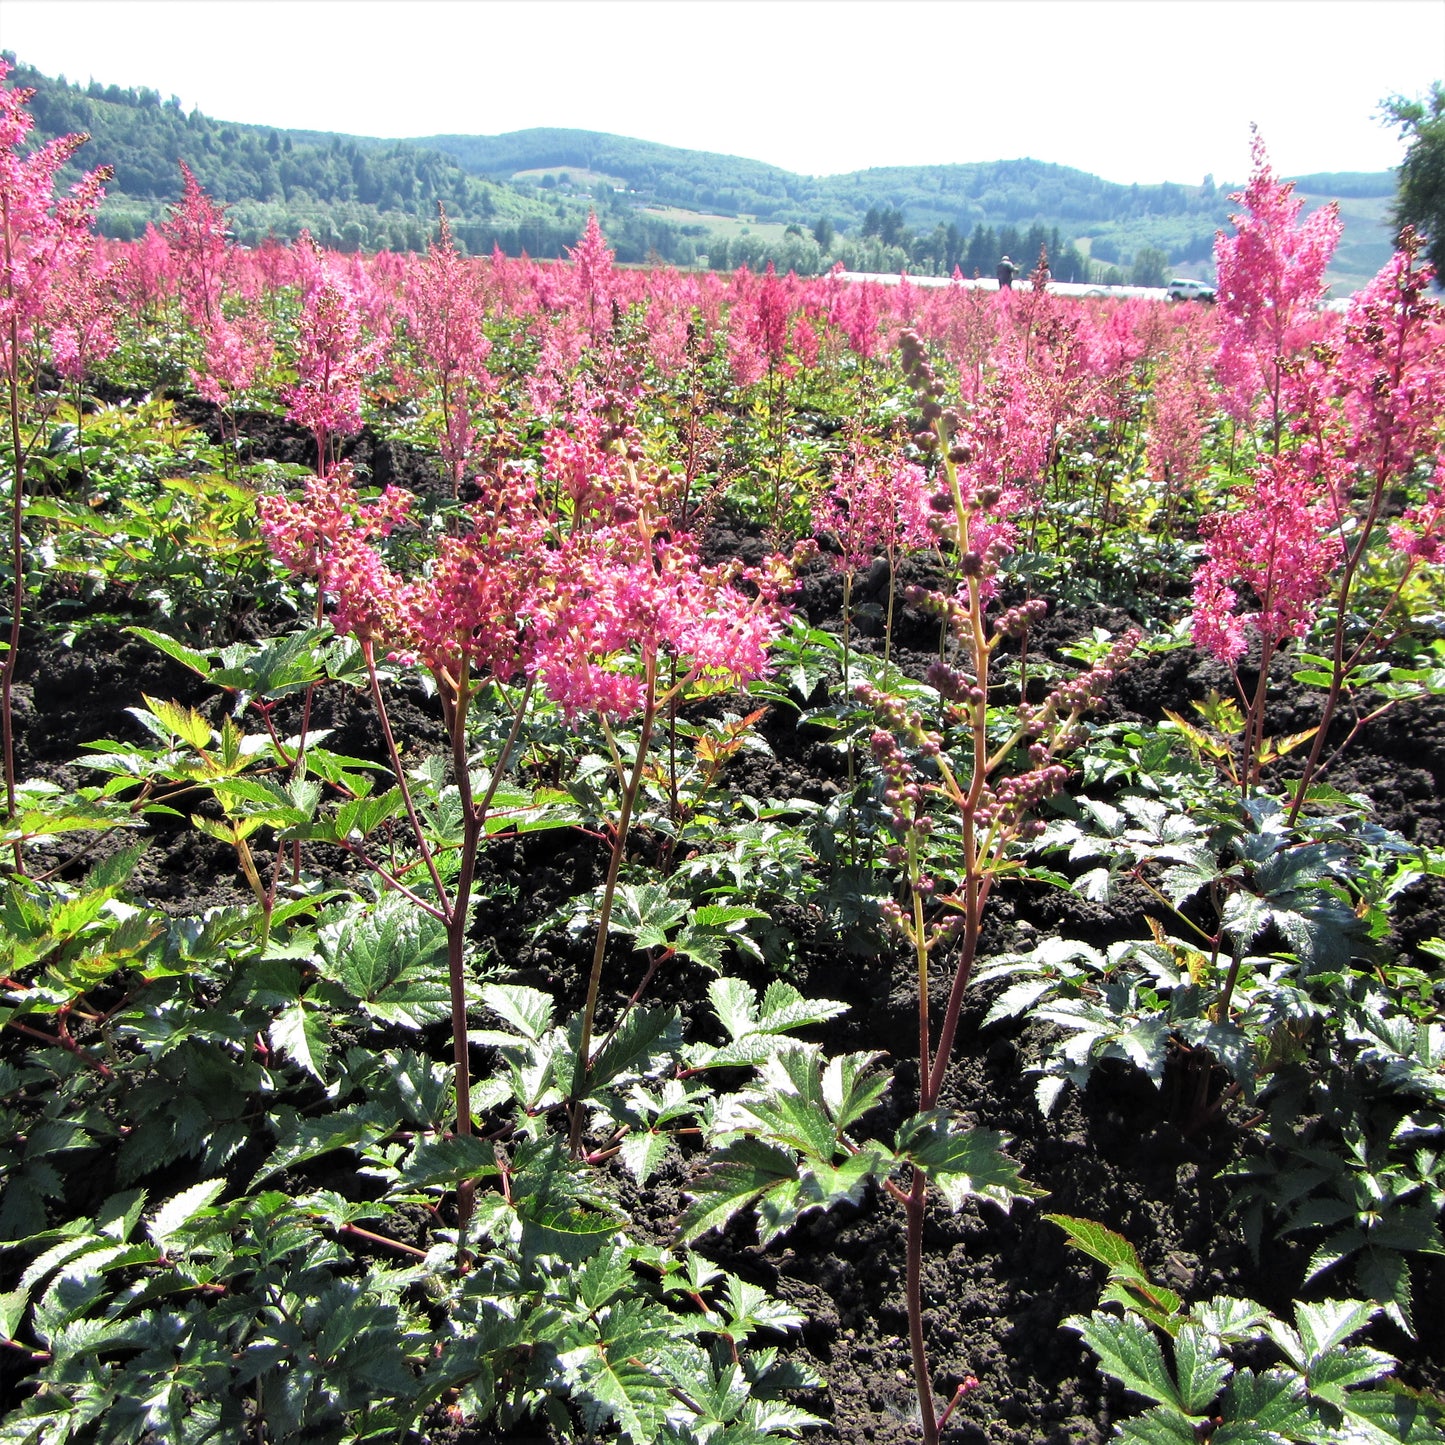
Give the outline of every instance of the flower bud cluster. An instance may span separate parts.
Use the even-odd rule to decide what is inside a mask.
[[[1032,624],[1047,616],[1048,604],[1040,599],[1034,599],[1005,610],[992,622],[995,634],[1018,640],[1026,636]]]
[[[946,392],[928,357],[922,340],[913,328],[905,328],[898,336],[898,353],[905,377],[917,392],[921,413],[913,438],[914,445],[926,455],[939,449],[938,422],[944,421],[946,434],[951,435],[958,418],[945,410],[941,402]]]
[[[985,700],[982,689],[977,686],[975,680],[966,673],[952,667],[941,660],[935,660],[924,673],[924,681],[936,690],[945,701],[962,704],[975,704]]]
[[[1105,693],[1140,642],[1143,633],[1137,628],[1130,628],[1120,635],[1107,652],[1092,668],[1056,688],[1045,701],[1044,709],[1057,717],[1090,711],[1100,706]]]
[[[1047,799],[1062,791],[1067,775],[1067,769],[1057,763],[1046,763],[1027,772],[1000,780],[994,788],[985,790],[975,817],[979,824],[1025,838],[1037,837],[1044,826],[1037,820],[1026,820],[1026,816]]]
[[[937,617],[955,627],[970,615],[969,600],[966,593],[952,597],[934,590],[911,584],[904,589],[904,597],[909,604],[929,615]]]
[[[908,708],[902,700],[865,683],[856,688],[856,698],[874,711],[881,724],[870,734],[869,749],[883,776],[882,800],[889,811],[887,826],[896,841],[887,854],[890,863],[900,867],[906,860],[909,835],[925,837],[932,831],[932,821],[924,812],[925,787],[903,749],[902,737],[924,757],[937,757],[941,750],[941,737],[924,726],[921,714]],[[922,889],[923,884],[915,881],[915,887]]]

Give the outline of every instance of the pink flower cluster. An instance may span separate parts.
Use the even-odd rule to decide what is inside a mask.
[[[0,57],[0,194],[4,200],[3,254],[0,258],[0,372],[15,383],[19,379],[22,353],[48,316],[47,308],[55,280],[88,247],[92,218],[104,193],[103,184],[110,176],[109,167],[91,171],[64,197],[55,197],[55,175],[89,137],[78,133],[59,138],[26,155],[22,148],[34,122],[25,105],[33,92],[5,84],[11,65]]]
[[[750,575],[752,595],[737,586],[737,568],[703,568],[689,539],[633,527],[607,527],[572,538],[557,554],[548,597],[538,606],[535,668],[547,692],[570,718],[592,711],[616,720],[639,712],[659,685],[658,666],[674,660],[679,681],[704,679],[736,686],[763,674],[784,615],[775,588],[767,586],[761,573]]]
[[[1339,555],[1339,543],[1331,537],[1337,502],[1292,452],[1265,462],[1239,509],[1213,518],[1204,523],[1206,559],[1194,576],[1192,628],[1195,644],[1227,663],[1234,663],[1246,652],[1251,631],[1270,646],[1305,633],[1328,586]],[[1254,610],[1239,610],[1251,600]]]
[[[308,428],[317,436],[320,467],[325,470],[329,439],[355,433],[361,427],[361,387],[374,362],[375,347],[363,338],[361,316],[356,295],[350,283],[336,272],[311,241],[310,272],[299,328],[298,345],[298,381],[283,391],[289,418]]]
[[[207,195],[186,163],[180,162],[184,189],[181,202],[172,209],[161,229],[169,249],[172,275],[178,286],[183,310],[193,325],[205,332],[219,319],[222,287],[226,276],[228,253],[225,208],[218,205]]]
[[[833,561],[837,571],[853,574],[865,568],[880,549],[892,557],[898,550],[929,547],[937,540],[930,526],[929,489],[921,466],[897,458],[853,452],[834,475],[828,487],[815,501],[811,515],[816,533],[833,535],[840,548]]]
[[[1256,130],[1252,144],[1252,173],[1246,189],[1233,197],[1244,209],[1233,217],[1235,234],[1218,233],[1215,249],[1221,334],[1216,373],[1224,386],[1230,411],[1241,421],[1250,417],[1256,396],[1263,388],[1278,424],[1282,367],[1287,358],[1300,354],[1320,332],[1319,306],[1325,294],[1324,274],[1343,230],[1336,205],[1321,208],[1301,221],[1302,199],[1294,195],[1294,183],[1277,180],[1269,165],[1264,143]]]
[[[470,669],[508,680],[524,675],[535,678],[570,718],[594,711],[614,720],[631,715],[676,682],[709,681],[737,685],[760,675],[787,612],[780,598],[792,575],[780,558],[756,570],[703,567],[690,537],[670,533],[655,508],[624,523],[595,526],[558,539],[521,474],[508,476],[469,510],[473,529],[463,536],[444,538],[426,574],[408,582],[387,566],[375,544],[407,517],[413,498],[392,488],[370,505],[359,501],[346,468],[308,482],[300,499],[266,496],[259,503],[263,533],[276,556],[292,570],[315,579],[333,606],[334,626],[401,660],[423,663],[453,698]]]
[[[408,317],[423,371],[440,393],[443,414],[442,457],[457,484],[474,449],[473,392],[489,390],[493,384],[484,364],[492,345],[483,328],[484,313],[477,272],[456,252],[444,213],[439,241],[430,248],[424,260],[407,274],[404,286]]]
[[[326,474],[307,479],[300,499],[265,494],[257,502],[262,532],[276,558],[293,571],[316,580],[323,594],[333,602],[336,631],[353,634],[364,643],[392,647],[408,636],[401,613],[402,579],[387,568],[372,543],[387,536],[409,514],[414,498],[404,491],[388,487],[374,504],[363,504],[356,495],[349,468],[344,466]]]

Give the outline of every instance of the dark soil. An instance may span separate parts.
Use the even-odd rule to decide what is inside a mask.
[[[1150,1270],[1187,1295],[1232,1291],[1284,1312],[1300,1287],[1308,1250],[1291,1242],[1271,1246],[1257,1263],[1243,1246],[1219,1173],[1235,1156],[1239,1141],[1228,1126],[1192,1140],[1179,1133],[1151,1084],[1122,1067],[1063,1099],[1055,1118],[1041,1117],[1025,1067],[1037,1048],[1036,1028],[980,1027],[987,1000],[975,996],[961,1030],[946,1103],[1009,1135],[1028,1180],[1048,1190],[1048,1200],[1006,1214],[988,1205],[932,1214],[925,1248],[930,1348],[940,1390],[972,1373],[981,1382],[956,1415],[955,1442],[1076,1445],[1108,1439],[1113,1421],[1139,1409],[1101,1377],[1063,1319],[1096,1307],[1103,1272],[1070,1250],[1044,1211],[1097,1219],[1130,1238]],[[807,1405],[832,1423],[823,1437],[848,1444],[916,1441],[903,1294],[902,1211],[880,1195],[860,1205],[809,1218],[774,1248],[759,1248],[751,1225],[738,1223],[706,1246],[715,1261],[774,1290],[808,1317],[800,1344],[828,1383]],[[194,676],[107,624],[80,633],[71,648],[30,638],[19,665],[20,776],[77,776],[72,764],[88,740],[142,736],[126,709],[149,695],[216,706]],[[546,833],[494,845],[487,861],[487,890],[502,902],[479,917],[480,941],[533,985],[579,995],[589,946],[558,930],[532,937],[536,922],[602,877],[602,845],[582,835]],[[844,999],[852,1009],[824,1033],[828,1050],[883,1050],[899,1064],[878,1124],[885,1131],[911,1110],[916,1083],[913,977],[901,960],[852,954],[816,911],[792,905],[779,918],[799,939],[793,983],[807,995]],[[1445,825],[1445,708],[1402,708],[1367,728],[1330,779],[1371,793],[1382,823],[1422,842],[1440,843]],[[192,913],[244,895],[230,852],[181,822],[154,828],[137,888],[169,911]],[[773,755],[745,754],[728,776],[733,786],[759,797],[833,799],[843,778],[840,757],[786,708],[774,708],[761,725]],[[985,952],[1026,945],[1046,933],[1099,941],[1137,935],[1144,923],[1141,899],[1110,913],[1065,893],[1032,889],[1001,893],[989,910]],[[1112,692],[1114,716],[1160,718],[1164,707],[1182,710],[1222,682],[1213,665],[1186,650],[1139,661]],[[1445,1387],[1445,1267],[1428,1257],[1415,1265],[1419,1341],[1381,1325],[1374,1341],[1402,1358],[1404,1378],[1417,1385]],[[365,698],[337,691],[322,695],[317,718],[339,752],[380,756],[381,740]],[[640,1235],[669,1238],[695,1163],[675,1155],[652,1187],[627,1199]],[[1439,888],[1418,888],[1401,900],[1398,929],[1410,943],[1445,930],[1445,902]],[[425,696],[402,691],[394,723],[413,748],[436,742],[439,723]],[[823,562],[812,571],[802,604],[815,624],[836,621],[841,590]],[[899,603],[901,655],[925,661],[938,625]],[[1279,733],[1309,726],[1313,701],[1282,688],[1271,726]],[[1039,634],[1044,646],[1120,616],[1055,613]],[[661,994],[687,1003],[702,996],[704,977],[681,972],[658,981]],[[749,555],[757,538],[717,533],[712,549]],[[456,1432],[439,1419],[432,1440],[493,1441],[488,1430]],[[408,480],[393,456],[383,477],[378,446],[367,457],[375,481]],[[638,980],[618,975],[609,982],[622,998]],[[539,1437],[525,1430],[505,1438],[514,1444]]]

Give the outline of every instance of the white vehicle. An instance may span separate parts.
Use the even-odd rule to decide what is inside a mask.
[[[1166,288],[1169,298],[1175,300],[1198,300],[1212,302],[1216,300],[1216,289],[1206,282],[1187,278],[1176,278],[1167,282]]]

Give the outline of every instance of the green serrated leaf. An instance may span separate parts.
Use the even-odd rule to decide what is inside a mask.
[[[0,1295],[0,1337],[14,1341],[25,1313],[29,1305],[30,1295],[28,1289],[21,1288]]]
[[[1349,1394],[1340,1406],[1353,1433],[1350,1438],[1360,1438],[1369,1445],[1445,1445],[1445,1434],[1441,1430],[1442,1416],[1440,1410],[1426,1400],[1407,1393],[1401,1388],[1384,1390],[1356,1391]]]
[[[623,1163],[639,1184],[646,1184],[659,1167],[666,1152],[670,1136],[656,1131],[643,1130],[632,1132],[624,1138],[619,1147],[619,1155]]]
[[[318,1080],[324,1081],[324,1064],[328,1050],[329,1023],[322,1012],[298,999],[284,1006],[270,1024],[268,1036],[272,1045]]]
[[[781,1187],[796,1187],[798,1176],[796,1160],[792,1154],[754,1138],[742,1138],[731,1143],[710,1159],[707,1168],[692,1191],[693,1201],[679,1222],[679,1242],[689,1243],[710,1230],[724,1227],[737,1213]]]
[[[154,1243],[161,1249],[165,1249],[170,1239],[201,1212],[212,1204],[226,1188],[226,1179],[211,1179],[197,1183],[160,1206],[147,1225],[147,1231]]]
[[[1226,1445],[1277,1445],[1283,1440],[1305,1439],[1313,1421],[1302,1384],[1297,1376],[1284,1370],[1270,1370],[1257,1375],[1249,1369],[1240,1369],[1230,1380],[1222,1398],[1221,1417],[1225,1424],[1211,1437],[1211,1445],[1220,1440]]]
[[[1076,1330],[1098,1357],[1100,1369],[1133,1392],[1158,1403],[1183,1411],[1183,1402],[1158,1340],[1152,1329],[1135,1316],[1127,1315],[1121,1319],[1111,1314],[1096,1311],[1087,1319],[1076,1315],[1065,1320],[1066,1327]]]
[[[1192,1415],[1207,1413],[1233,1370],[1231,1362],[1220,1355],[1214,1340],[1197,1325],[1186,1323],[1179,1328],[1174,1339],[1175,1372],[1183,1410]]]
[[[156,631],[138,626],[131,626],[123,630],[128,633],[139,637],[203,678],[209,678],[211,667],[206,654],[187,647],[174,639]]]
[[[419,1142],[401,1170],[402,1179],[410,1188],[421,1189],[441,1186],[450,1188],[465,1180],[491,1176],[499,1172],[494,1144],[472,1135],[449,1135]]]
[[[1003,1153],[1008,1138],[995,1131],[978,1128],[957,1131],[946,1111],[930,1110],[915,1116],[899,1128],[894,1148],[898,1156],[921,1167],[955,1211],[969,1198],[987,1199],[1007,1210],[1015,1199],[1041,1198],[1047,1193],[1021,1179],[1020,1166]]]
[[[482,998],[487,1007],[507,1022],[520,1034],[536,1043],[551,1028],[555,1006],[553,999],[540,991],[517,985],[488,984],[483,987]]]
[[[628,1221],[620,1212],[591,1208],[562,1206],[543,1209],[524,1215],[522,1221],[522,1250],[528,1256],[553,1256],[575,1264],[587,1259],[612,1239]]]

